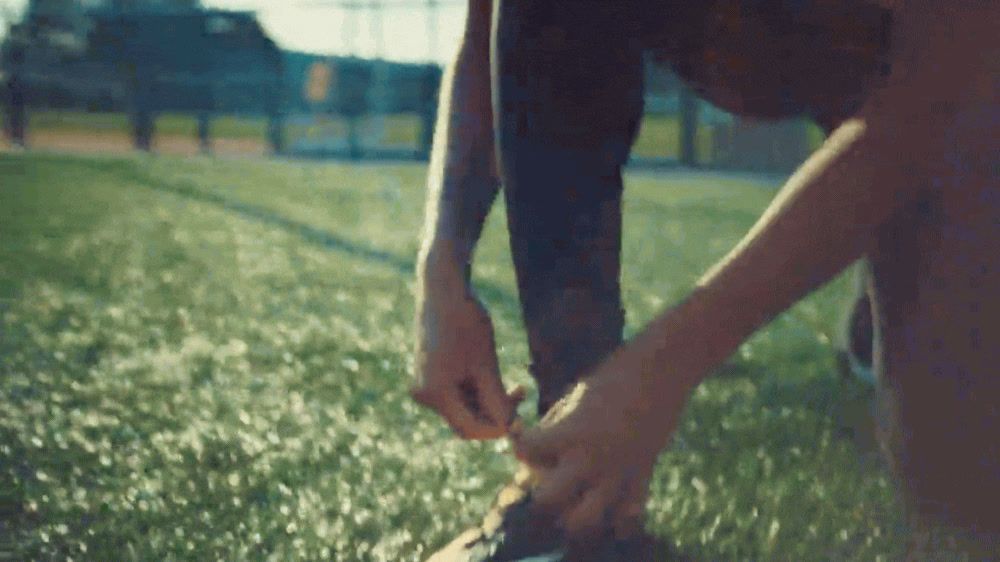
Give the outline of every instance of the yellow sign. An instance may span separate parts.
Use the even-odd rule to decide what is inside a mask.
[[[331,65],[325,62],[317,61],[310,66],[308,72],[308,76],[305,87],[305,95],[306,99],[314,103],[321,103],[327,101],[334,77]]]

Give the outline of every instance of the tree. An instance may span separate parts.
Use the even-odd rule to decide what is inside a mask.
[[[201,9],[201,4],[200,0],[90,0],[90,4],[97,4],[101,7],[124,11],[138,9],[148,9],[152,8],[165,9],[188,10]]]

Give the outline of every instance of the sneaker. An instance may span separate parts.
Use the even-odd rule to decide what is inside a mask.
[[[846,377],[853,377],[872,387],[877,385],[873,367],[874,331],[870,299],[865,293],[857,296],[851,308],[846,330],[845,348],[838,351],[838,362],[842,375]]]
[[[492,508],[479,526],[462,533],[447,546],[430,557],[427,562],[602,562],[665,561],[684,560],[666,545],[644,532],[639,532],[627,539],[615,539],[609,530],[606,534],[570,544],[551,517],[545,517],[532,510],[530,472],[523,467],[515,477],[514,481],[501,490]]]

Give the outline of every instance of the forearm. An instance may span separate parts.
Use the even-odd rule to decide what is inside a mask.
[[[467,276],[473,250],[480,236],[484,222],[496,197],[499,184],[495,172],[489,64],[489,9],[482,9],[482,2],[471,2],[466,31],[455,63],[447,70],[443,81],[438,122],[436,126],[427,183],[427,199],[423,240],[418,263],[422,283],[425,277],[438,274]]]
[[[892,160],[900,151],[894,150],[892,140],[855,120],[838,130],[822,148],[791,178],[754,227],[735,249],[703,277],[689,298],[654,321],[634,342],[647,379],[656,380],[665,368],[681,380],[669,381],[670,388],[692,389],[733,352],[739,344],[761,326],[866,253],[874,241],[877,229],[902,205],[913,199],[915,192],[907,175],[906,163]]]

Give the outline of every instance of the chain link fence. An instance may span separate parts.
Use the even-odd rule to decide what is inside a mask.
[[[455,0],[302,0],[290,3],[288,9],[334,7],[342,12],[340,38],[345,51],[356,52],[361,38],[370,46],[371,56],[328,56],[282,50],[266,34],[253,13],[202,9],[193,1],[171,9],[168,2],[62,1],[32,3],[23,20],[12,26],[3,43],[0,81],[3,85],[4,127],[9,144],[44,146],[59,141],[77,145],[188,152],[241,151],[261,155],[269,153],[316,158],[382,159],[424,159],[429,153],[443,68],[437,62],[408,63],[385,61],[386,47],[394,40],[384,23],[399,9],[424,15],[427,61],[441,60],[437,11],[457,6]],[[696,98],[673,74],[651,63],[647,65],[647,112],[633,151],[633,166],[695,166],[741,170],[785,172],[795,168],[822,139],[820,131],[804,120],[765,124],[733,117]]]

